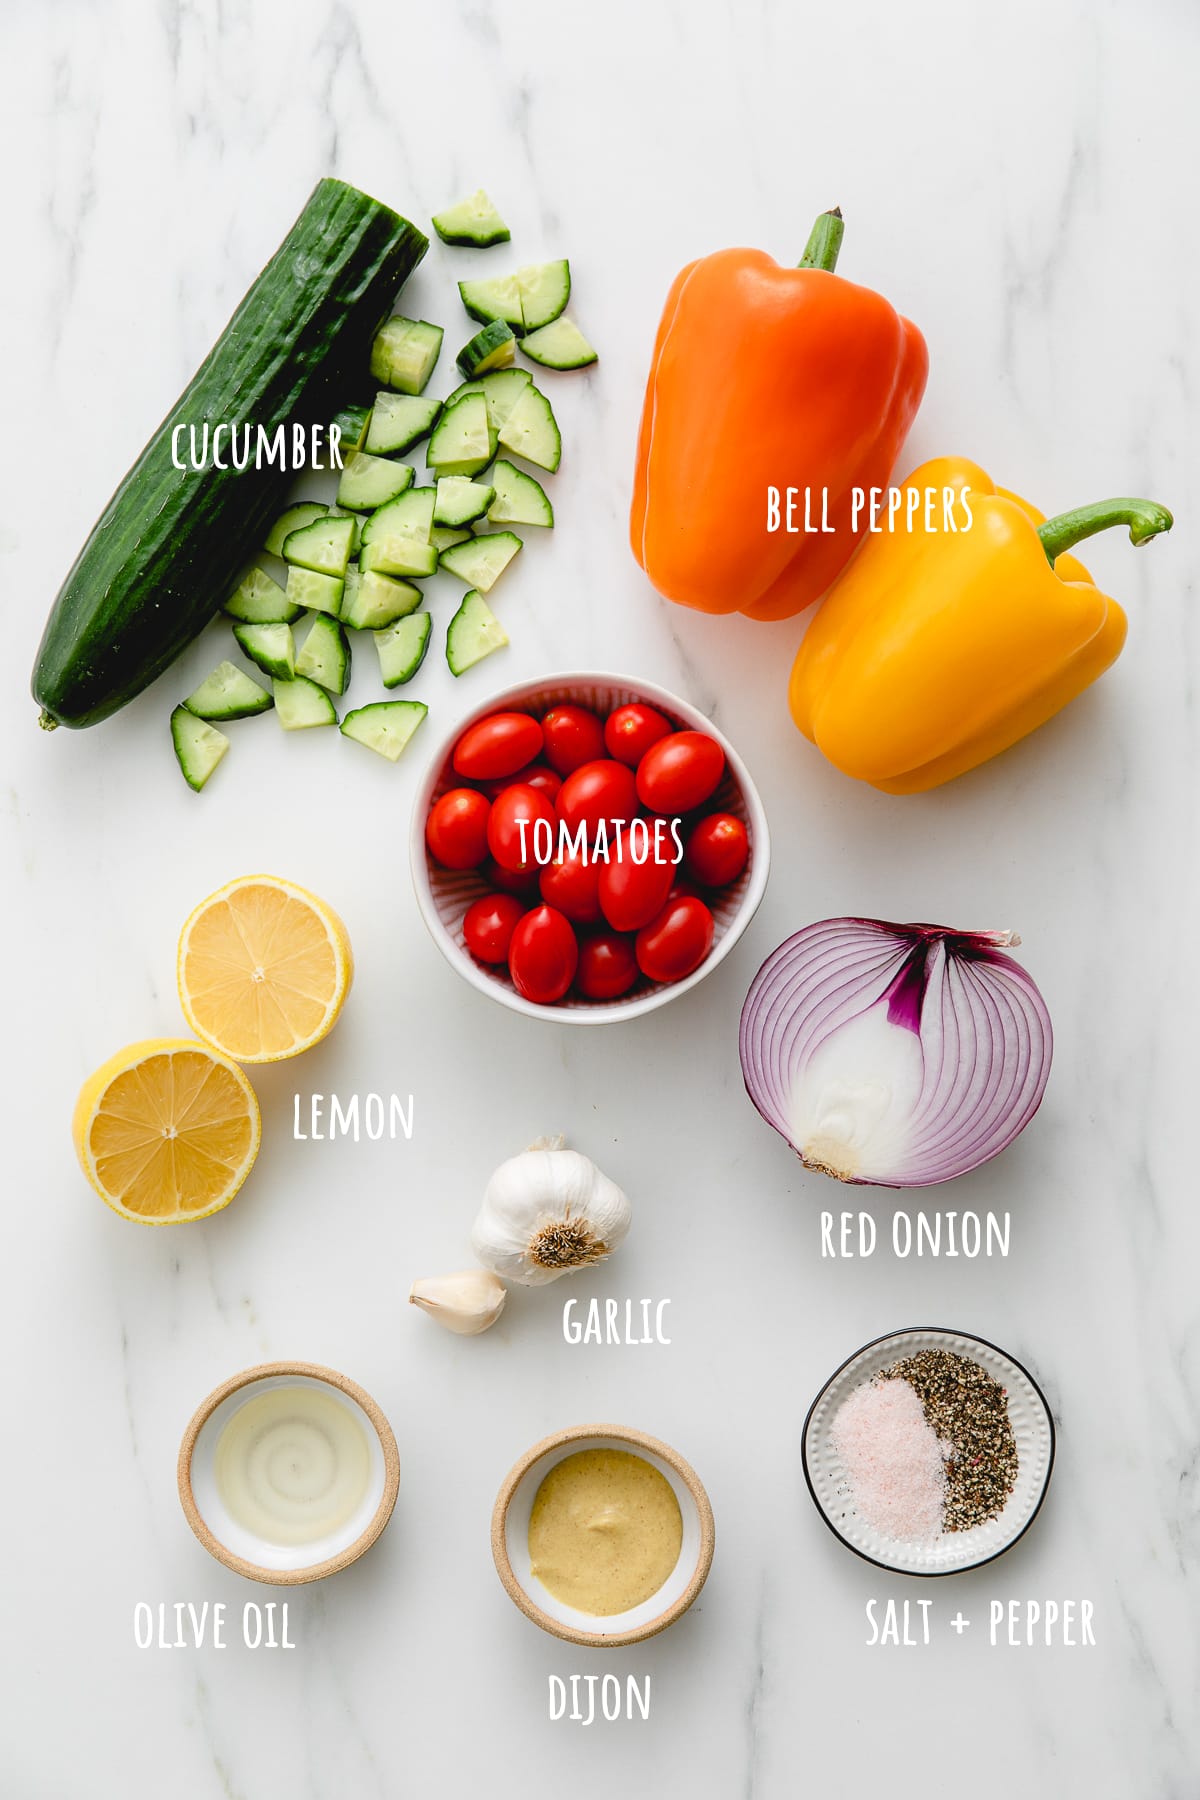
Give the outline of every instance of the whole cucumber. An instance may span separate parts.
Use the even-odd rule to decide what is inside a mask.
[[[43,725],[89,726],[111,715],[151,683],[214,616],[262,541],[296,474],[288,467],[177,469],[171,457],[174,428],[226,423],[288,429],[289,461],[292,427],[325,424],[362,380],[374,335],[388,314],[395,294],[424,255],[429,241],[415,226],[364,193],[338,180],[320,180],[287,237],[245,296],[212,351],[116,491],[72,567],[52,607],[31,682]]]

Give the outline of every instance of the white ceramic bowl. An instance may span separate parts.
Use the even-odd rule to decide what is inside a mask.
[[[607,1424],[572,1427],[543,1440],[526,1453],[509,1473],[497,1497],[492,1520],[492,1548],[497,1570],[509,1596],[524,1614],[548,1633],[570,1642],[591,1647],[612,1647],[638,1643],[666,1629],[694,1603],[707,1578],[714,1550],[715,1528],[708,1496],[693,1469],[678,1453],[658,1440],[630,1429]],[[679,1502],[684,1530],[677,1564],[660,1590],[637,1607],[600,1619],[557,1600],[533,1575],[528,1540],[530,1517],[537,1492],[549,1469],[569,1455],[592,1449],[611,1449],[641,1456],[665,1477]]]
[[[490,697],[466,716],[435,752],[415,799],[411,835],[411,865],[419,909],[434,940],[453,968],[478,991],[527,1016],[574,1024],[599,1024],[639,1017],[689,991],[715,969],[742,935],[762,900],[769,869],[769,834],[764,808],[744,762],[722,732],[692,705],[651,683],[617,675],[584,673],[522,683]],[[425,826],[430,807],[447,789],[463,783],[451,770],[454,746],[469,726],[492,713],[507,710],[541,713],[554,704],[570,702],[591,708],[603,716],[620,705],[640,701],[653,705],[677,726],[702,732],[721,744],[728,765],[721,786],[706,805],[736,814],[746,825],[751,849],[747,864],[737,882],[705,896],[715,919],[714,943],[708,958],[690,976],[674,984],[639,985],[630,995],[611,1001],[591,1001],[570,994],[554,1005],[537,1005],[518,994],[505,968],[483,966],[470,955],[463,942],[462,920],[471,903],[489,890],[478,873],[445,870],[432,861],[425,846]]]
[[[316,1581],[351,1564],[375,1542],[387,1524],[395,1503],[399,1480],[399,1461],[395,1440],[387,1420],[374,1400],[351,1380],[333,1370],[307,1363],[274,1363],[255,1366],[232,1377],[211,1393],[196,1411],[184,1435],[178,1459],[178,1487],[183,1508],[196,1537],[213,1556],[236,1573],[264,1583],[292,1585]],[[223,1429],[236,1412],[253,1397],[271,1388],[299,1386],[318,1387],[356,1416],[365,1433],[370,1453],[370,1477],[367,1491],[352,1517],[336,1532],[309,1544],[281,1546],[260,1538],[229,1515],[215,1480],[215,1449]]]
[[[892,1333],[863,1347],[836,1372],[811,1406],[803,1431],[803,1462],[810,1493],[826,1524],[845,1545],[869,1562],[892,1571],[923,1576],[946,1575],[977,1567],[1004,1553],[1024,1534],[1039,1510],[1050,1479],[1054,1455],[1054,1426],[1046,1400],[1031,1376],[1018,1362],[985,1340],[947,1330],[922,1328]],[[881,1534],[857,1513],[848,1477],[832,1442],[832,1425],[839,1408],[852,1391],[896,1361],[927,1350],[944,1351],[979,1364],[1007,1391],[1008,1411],[1018,1453],[1018,1478],[1003,1510],[997,1517],[967,1532],[944,1533],[930,1543],[902,1540]]]

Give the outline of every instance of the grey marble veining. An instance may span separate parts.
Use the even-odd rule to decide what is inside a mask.
[[[0,1788],[24,1800],[248,1800],[688,1792],[703,1800],[944,1794],[1192,1800],[1200,1757],[1200,1323],[1191,1122],[1196,1112],[1196,444],[1195,9],[1167,0],[1127,9],[1024,0],[999,12],[920,0],[913,7],[614,3],[590,15],[537,0],[431,6],[77,1],[6,18],[10,98],[0,123],[9,186],[0,564],[8,602],[2,839],[8,912],[5,1330],[16,1457],[9,1462]],[[177,778],[166,713],[226,649],[218,625],[144,698],[94,734],[39,735],[24,686],[48,600],[104,501],[323,172],[351,179],[418,219],[483,183],[513,226],[513,245],[477,253],[433,245],[403,304],[448,326],[438,393],[469,330],[455,280],[568,252],[579,321],[602,352],[593,372],[548,378],[565,435],[553,535],[528,545],[496,598],[513,646],[458,686],[432,656],[420,679],[431,741],[487,691],[555,668],[620,668],[672,686],[720,719],[761,783],[776,851],[768,899],[739,951],[693,996],[633,1027],[575,1035],[508,1016],[467,992],[425,939],[408,886],[404,834],[427,744],[394,769],[340,745],[243,725],[221,777],[198,799]],[[1173,536],[1139,553],[1113,533],[1084,559],[1131,615],[1128,649],[1104,682],[1026,745],[939,794],[895,801],[839,778],[791,730],[781,682],[802,626],[700,618],[655,600],[625,544],[630,472],[645,369],[662,299],[679,265],[707,249],[747,241],[795,261],[814,214],[837,201],[848,219],[841,271],[885,291],[927,333],[932,379],[902,467],[945,450],[970,455],[1050,512],[1111,492],[1150,492],[1177,509]],[[1006,1156],[919,1204],[1013,1211],[1008,1261],[821,1263],[818,1212],[842,1199],[802,1171],[741,1095],[735,1019],[757,961],[799,924],[840,911],[1016,928],[1056,1021],[1057,1059],[1042,1114]],[[267,1130],[259,1168],[230,1210],[196,1228],[143,1233],[108,1215],[77,1174],[66,1125],[80,1080],[122,1041],[176,1030],[174,940],[197,898],[250,867],[274,868],[329,896],[350,924],[359,977],[337,1034],[302,1062],[256,1075]],[[950,1582],[891,1579],[841,1551],[811,1510],[798,1465],[803,1412],[830,1371],[869,1336],[935,1321],[1001,1342],[1044,1382],[1059,1426],[1058,1466],[1043,1516],[1008,1558]],[[341,1366],[379,1397],[401,1445],[402,1493],[392,1527],[362,1564],[291,1599],[295,1652],[136,1651],[133,1603],[266,1598],[206,1558],[174,1495],[176,1444],[193,1406],[227,1373],[273,1356]],[[610,1416],[676,1442],[710,1487],[718,1555],[701,1603],[665,1637],[623,1654],[575,1652],[534,1631],[493,1576],[486,1532],[495,1488],[517,1454],[546,1430]],[[672,1299],[671,1348],[594,1350],[562,1342],[560,1289],[518,1295],[482,1340],[451,1341],[404,1303],[411,1279],[457,1266],[490,1167],[536,1134],[563,1128],[634,1196],[635,1228],[617,1259],[577,1291]],[[292,1142],[291,1092],[415,1091],[413,1145]],[[610,1669],[652,1676],[652,1719],[586,1729],[546,1719],[547,1675]],[[1095,1650],[989,1648],[988,1602],[1077,1597],[1096,1605]],[[864,1601],[932,1597],[939,1624],[930,1649],[867,1649]],[[883,1244],[897,1204],[873,1200]]]

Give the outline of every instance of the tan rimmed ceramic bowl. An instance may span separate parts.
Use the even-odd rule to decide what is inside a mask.
[[[614,1425],[583,1425],[561,1431],[537,1443],[517,1463],[503,1482],[493,1510],[491,1540],[496,1569],[511,1599],[526,1616],[545,1631],[565,1641],[589,1647],[614,1647],[639,1643],[665,1630],[687,1611],[699,1595],[710,1570],[716,1529],[709,1499],[695,1471],[673,1448],[642,1432]],[[611,1449],[640,1455],[666,1478],[679,1503],[684,1528],[677,1565],[659,1591],[635,1608],[603,1619],[577,1610],[553,1597],[532,1574],[528,1537],[533,1501],[544,1477],[554,1465],[569,1455],[591,1449]]]
[[[323,1366],[299,1362],[277,1362],[255,1366],[230,1378],[209,1394],[190,1421],[181,1444],[178,1461],[178,1487],[183,1510],[196,1537],[218,1561],[245,1578],[277,1585],[295,1585],[316,1581],[341,1570],[357,1560],[380,1537],[392,1514],[399,1486],[399,1455],[387,1418],[372,1397],[346,1376]],[[370,1475],[366,1493],[351,1518],[334,1533],[303,1545],[279,1545],[253,1534],[231,1516],[222,1499],[215,1478],[215,1447],[226,1425],[246,1402],[271,1388],[309,1386],[321,1389],[347,1408],[364,1429],[370,1453]]]
[[[769,832],[764,808],[748,769],[730,740],[697,707],[651,682],[619,674],[573,673],[518,684],[490,697],[461,719],[433,755],[414,802],[410,841],[411,869],[419,910],[438,948],[461,977],[477,991],[526,1016],[572,1025],[598,1025],[641,1017],[692,990],[716,968],[733,949],[756,913],[767,884],[770,858]],[[590,1001],[572,991],[556,1004],[538,1005],[518,994],[505,966],[486,966],[469,955],[461,926],[471,904],[490,890],[479,872],[442,869],[427,853],[424,830],[431,806],[449,789],[465,784],[453,772],[452,756],[459,739],[471,725],[497,711],[519,711],[541,716],[549,707],[567,702],[586,707],[602,716],[631,701],[649,703],[679,728],[697,731],[717,741],[726,756],[723,782],[700,811],[728,811],[746,825],[750,847],[748,863],[735,883],[703,893],[714,919],[714,941],[707,959],[687,977],[669,985],[640,979],[629,993],[609,1001]]]

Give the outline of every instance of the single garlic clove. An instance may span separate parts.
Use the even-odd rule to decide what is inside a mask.
[[[484,1269],[471,1269],[440,1277],[420,1279],[413,1283],[408,1299],[447,1329],[459,1335],[476,1335],[487,1330],[498,1320],[506,1302],[507,1290],[503,1282],[493,1273]]]

